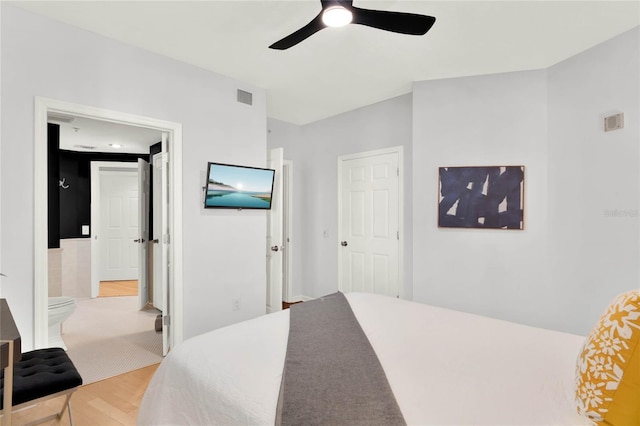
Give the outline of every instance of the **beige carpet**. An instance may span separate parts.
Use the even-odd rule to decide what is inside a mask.
[[[83,379],[83,383],[87,384],[157,363],[162,360],[162,335],[154,331],[155,318],[158,313],[155,309],[139,311],[137,307],[138,300],[137,296],[124,296],[92,299],[76,299],[76,310],[63,325],[63,339],[68,348],[67,352]]]

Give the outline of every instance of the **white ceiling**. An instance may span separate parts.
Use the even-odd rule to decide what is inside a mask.
[[[412,12],[435,16],[438,21],[425,36],[401,35],[357,25],[336,29],[324,29],[293,48],[282,51],[268,49],[269,45],[308,23],[321,9],[319,0],[209,1],[73,1],[19,2],[21,7],[100,34],[267,89],[268,116],[297,124],[304,124],[410,92],[414,81],[546,68],[640,24],[640,1],[458,1],[354,0],[354,7]]]
[[[148,154],[150,146],[161,141],[161,131],[86,118],[80,117],[64,116],[64,121],[59,120],[60,114],[49,116],[48,122],[60,125],[60,149],[83,152],[92,152],[133,153]],[[117,144],[121,147],[114,147],[113,144]],[[71,122],[66,121],[71,118]]]

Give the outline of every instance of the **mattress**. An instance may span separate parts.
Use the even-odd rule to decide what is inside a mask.
[[[378,357],[407,424],[424,425],[580,425],[589,423],[576,412],[574,400],[575,362],[584,340],[582,336],[541,329],[374,294],[352,293],[345,296]],[[289,312],[285,310],[210,332],[187,340],[172,350],[159,367],[150,383],[140,406],[138,425],[274,425],[288,337]]]

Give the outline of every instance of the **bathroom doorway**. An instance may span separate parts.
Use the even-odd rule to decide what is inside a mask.
[[[93,226],[91,233],[91,298],[99,297],[103,287],[107,286],[111,287],[110,294],[114,294],[113,290],[135,284],[137,288],[135,293],[128,291],[120,295],[137,295],[139,309],[146,307],[150,299],[150,281],[154,276],[148,272],[151,266],[149,254],[154,248],[149,236],[155,217],[150,209],[151,180],[148,161],[136,157],[134,162],[91,161],[91,207],[90,220]],[[148,149],[147,159],[151,158],[151,152],[159,143],[151,145]],[[150,141],[161,138],[160,134],[156,135],[150,134]],[[161,310],[161,304],[155,307]]]
[[[170,261],[174,267],[164,275],[167,283],[171,277],[171,285],[166,287],[168,299],[172,301],[181,300],[182,292],[181,279],[181,214],[181,125],[133,115],[36,97],[35,144],[36,157],[35,240],[35,285],[34,289],[35,315],[35,347],[44,347],[48,345],[47,303],[49,276],[47,269],[47,213],[48,209],[47,190],[47,122],[50,114],[70,115],[81,118],[91,118],[101,121],[131,125],[138,127],[158,130],[163,133],[162,147],[172,154],[170,162],[168,155],[163,157],[166,167],[165,182],[167,191],[172,203],[162,207],[172,214],[171,219],[166,221],[166,235],[172,235],[172,245],[166,249],[162,264],[168,265]],[[182,338],[181,333],[182,313],[180,304],[167,302],[167,308],[164,312],[169,315],[169,307],[176,308],[171,323],[163,332],[163,352],[171,345],[177,344]],[[91,232],[82,225],[82,233]],[[171,333],[173,326],[178,332]]]
[[[49,132],[57,134],[60,179],[66,183],[57,190],[64,193],[59,204],[60,229],[61,265],[61,285],[49,287],[49,296],[72,297],[75,301],[75,311],[62,322],[63,332],[61,336],[50,334],[49,341],[56,339],[66,350],[87,383],[96,381],[155,363],[162,359],[162,335],[156,332],[155,321],[160,311],[146,305],[149,298],[147,284],[141,293],[138,288],[142,269],[147,269],[146,252],[139,260],[138,251],[150,213],[147,208],[140,208],[150,190],[140,186],[149,184],[148,179],[139,179],[140,174],[148,175],[148,162],[139,160],[139,156],[150,159],[150,145],[160,144],[162,137],[159,131],[141,131],[136,128],[77,117],[64,117],[54,114],[49,120]],[[90,264],[90,273],[83,272],[69,265]],[[87,217],[86,206],[90,202],[90,217]],[[101,295],[110,300],[95,300]],[[49,154],[55,156],[55,150],[50,147]],[[91,261],[86,262],[87,250]],[[94,286],[93,277],[100,281]],[[51,294],[56,290],[63,294]]]

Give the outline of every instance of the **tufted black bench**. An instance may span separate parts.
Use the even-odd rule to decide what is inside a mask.
[[[37,421],[31,424],[40,423],[56,417],[60,419],[65,409],[68,408],[71,424],[73,424],[69,400],[71,395],[82,382],[81,376],[64,350],[60,348],[46,348],[23,353],[21,360],[14,365],[13,384],[13,412],[51,398],[67,394],[67,398],[60,412]],[[0,395],[4,395],[4,377],[0,375]],[[2,399],[0,397],[0,409],[4,411]]]

